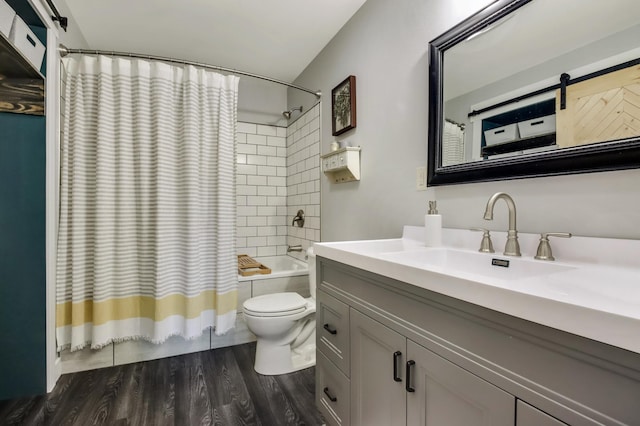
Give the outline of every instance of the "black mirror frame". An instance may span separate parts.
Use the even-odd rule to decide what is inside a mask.
[[[441,145],[444,119],[443,114],[443,61],[445,51],[475,33],[533,0],[498,0],[430,42],[429,47],[429,88],[427,174],[427,186],[433,186],[560,175],[629,169],[640,167],[640,137],[634,137],[622,140],[575,147],[492,160],[488,162],[475,162],[444,167],[440,167]]]

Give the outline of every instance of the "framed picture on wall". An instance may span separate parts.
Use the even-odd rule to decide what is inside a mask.
[[[336,136],[356,127],[356,77],[351,75],[335,87],[332,91],[332,135]]]

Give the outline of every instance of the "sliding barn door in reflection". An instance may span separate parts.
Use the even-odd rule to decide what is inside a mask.
[[[640,64],[568,86],[566,98],[567,106],[565,110],[560,109],[558,92],[556,95],[557,131],[557,142],[560,147],[568,147],[622,139],[640,135]]]

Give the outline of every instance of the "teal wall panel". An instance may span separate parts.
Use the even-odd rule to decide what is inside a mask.
[[[46,140],[45,118],[20,114],[0,113],[0,400],[46,392],[46,314],[45,194]]]

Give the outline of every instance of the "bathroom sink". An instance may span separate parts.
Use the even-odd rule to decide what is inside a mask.
[[[473,251],[448,248],[426,248],[418,250],[389,252],[378,254],[381,259],[405,265],[434,271],[456,276],[460,276],[465,274],[503,280],[515,280],[551,274],[570,270],[574,267],[557,263],[547,262]]]
[[[479,236],[464,229],[442,229],[442,247],[425,247],[423,227],[405,226],[401,239],[315,243],[317,258],[337,262],[439,294],[475,304],[492,310],[632,351],[640,353],[640,341],[638,332],[640,325],[640,266],[638,259],[640,240],[609,239],[574,236],[569,238],[552,242],[556,261],[534,260],[541,234],[519,233],[522,257],[504,256],[501,252],[507,239],[507,232],[492,232],[493,242],[500,253],[478,253]],[[321,281],[320,288],[332,289],[340,286],[340,282]]]
[[[377,257],[380,253],[395,252],[402,252],[415,250],[424,246],[424,245],[413,240],[403,239],[382,239],[380,240],[352,241],[338,242],[332,243],[332,247],[340,251],[356,253],[361,255]]]

